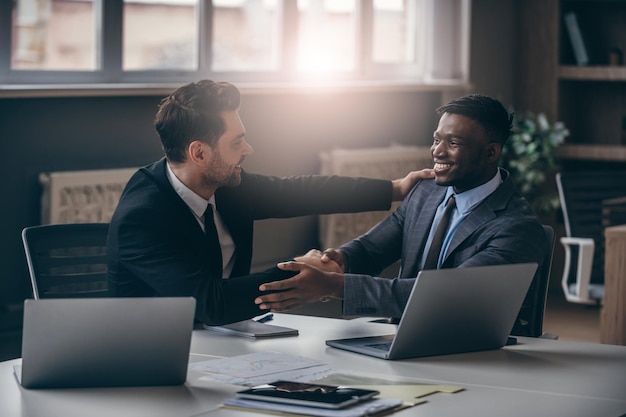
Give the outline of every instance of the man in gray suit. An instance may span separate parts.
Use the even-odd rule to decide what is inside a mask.
[[[354,315],[400,317],[419,270],[431,268],[450,268],[531,262],[540,262],[548,246],[543,228],[525,198],[516,191],[508,172],[497,165],[502,149],[511,132],[513,117],[498,100],[482,95],[469,95],[454,100],[437,109],[440,119],[431,148],[435,174],[435,180],[424,180],[417,184],[396,211],[365,234],[337,249],[313,250],[296,261],[281,263],[279,269],[300,272],[290,279],[261,284],[260,291],[280,291],[259,296],[255,301],[262,310],[283,311],[311,302],[332,298],[343,298],[343,315]],[[432,261],[426,257],[450,196],[454,196],[456,201],[440,250],[436,250]],[[401,268],[398,278],[390,279],[375,276],[400,258]],[[307,264],[307,259],[321,258],[329,267],[323,268]]]

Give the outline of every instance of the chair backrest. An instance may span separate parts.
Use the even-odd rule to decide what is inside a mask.
[[[603,200],[626,196],[626,170],[610,170],[598,171],[566,171],[557,173],[556,178],[565,227],[566,237],[591,238],[595,243],[590,283],[604,283],[604,251]],[[570,282],[575,281],[575,277],[571,277]]]
[[[34,299],[47,298],[71,298],[108,297],[107,267],[106,246],[109,223],[81,223],[79,224],[59,224],[28,227],[22,230],[22,238],[29,270]]]
[[[527,293],[513,328],[511,334],[517,336],[538,337],[543,334],[543,321],[549,283],[555,240],[555,234],[552,226],[544,225],[544,230],[548,244],[548,249],[539,265],[529,289]]]

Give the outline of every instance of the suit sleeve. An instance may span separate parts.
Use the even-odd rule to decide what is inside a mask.
[[[344,288],[343,311],[344,315],[376,316],[383,317],[401,317],[411,291],[415,281],[415,278],[402,279],[398,278],[391,279],[367,275],[346,273],[344,276]]]
[[[394,212],[361,236],[341,246],[340,249],[344,251],[347,265],[346,271],[353,273],[375,275],[379,273],[399,259],[400,259],[402,252],[404,215],[405,211],[405,202]]]
[[[263,313],[253,301],[261,292],[257,289],[261,283],[284,279],[295,274],[274,268],[260,273],[228,279],[217,277],[211,277],[206,259],[208,253],[200,236],[179,234],[181,228],[158,221],[156,216],[144,210],[138,210],[125,216],[122,222],[113,225],[114,231],[112,237],[119,240],[119,263],[126,269],[130,276],[141,277],[142,285],[132,281],[131,286],[141,285],[145,288],[140,291],[146,295],[169,296],[193,296],[197,299],[195,320],[211,325],[221,325],[247,319]],[[137,296],[130,291],[124,291],[125,282],[118,282],[119,296]]]
[[[217,195],[221,195],[247,212],[248,216],[253,219],[280,218],[286,218],[306,215],[340,213],[347,213],[367,211],[387,210],[391,207],[392,199],[392,183],[388,180],[334,176],[323,176],[315,175],[287,177],[283,178],[245,173],[242,177],[242,181],[239,187],[231,188],[223,188],[217,191]]]
[[[296,274],[291,271],[283,271],[275,267],[262,272],[228,279],[204,280],[212,287],[205,293],[212,295],[213,301],[208,301],[211,297],[204,297],[204,305],[201,311],[198,311],[197,318],[208,325],[220,325],[248,319],[268,311],[262,310],[253,302],[256,297],[264,293],[257,289],[263,283],[286,279]],[[216,306],[222,307],[216,310]]]

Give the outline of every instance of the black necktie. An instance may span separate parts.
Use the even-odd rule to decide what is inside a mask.
[[[223,272],[221,248],[217,231],[214,221],[212,204],[208,204],[204,214],[204,219],[205,233],[208,239],[211,264],[211,270],[210,272],[212,276],[216,276],[222,279]],[[216,262],[213,262],[214,258]]]
[[[450,220],[452,211],[455,207],[455,198],[452,194],[447,203],[444,212],[440,220],[436,230],[423,268],[424,270],[431,269],[437,269],[439,257],[443,243]]]

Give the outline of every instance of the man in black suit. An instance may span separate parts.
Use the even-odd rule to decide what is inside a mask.
[[[252,149],[245,139],[245,129],[239,117],[240,93],[233,84],[202,80],[182,87],[161,101],[155,121],[165,154],[164,158],[139,170],[128,182],[110,224],[108,243],[108,268],[110,295],[135,297],[158,296],[194,296],[197,301],[196,319],[208,324],[223,324],[251,318],[261,313],[253,300],[262,293],[257,289],[261,283],[289,277],[294,273],[274,269],[250,275],[252,252],[253,222],[258,219],[295,217],[304,215],[389,209],[392,200],[401,200],[419,179],[432,177],[432,170],[413,172],[402,179],[392,181],[341,177],[307,176],[281,178],[251,174],[242,170],[241,165]]]

